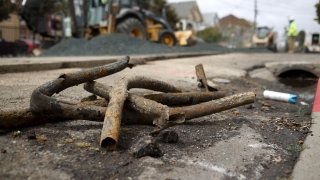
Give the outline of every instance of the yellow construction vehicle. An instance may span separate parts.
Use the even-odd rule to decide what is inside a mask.
[[[262,27],[257,27],[255,32],[252,38],[252,42],[254,47],[264,47],[268,48],[272,50],[276,50],[276,42],[277,34],[272,30],[274,29],[264,26]]]
[[[123,33],[141,39],[164,44],[169,46],[173,46],[177,44],[182,45],[190,44],[188,38],[192,35],[191,31],[184,32],[180,31],[175,33],[166,20],[143,8],[139,0],[115,0],[103,1],[104,3],[100,0],[69,0],[69,9],[71,16],[71,21],[66,21],[72,24],[72,36],[76,37],[89,39],[95,36],[114,32]],[[51,34],[52,28],[48,28],[47,24],[51,24],[46,17],[35,17],[24,15],[24,18],[30,29],[46,37],[53,37],[56,39],[58,34],[62,39],[65,33],[57,33]],[[27,0],[26,5],[31,4],[33,9],[39,9],[45,1],[37,0]],[[60,26],[61,28],[60,32],[65,32],[65,27],[71,27],[65,24]],[[61,21],[62,25],[65,17],[59,14]],[[32,24],[35,20],[36,20],[42,23]],[[55,24],[57,24],[57,18],[55,18]],[[31,6],[24,6],[27,8]]]
[[[177,23],[176,28],[175,35],[179,45],[182,46],[194,45],[196,42],[196,34],[193,23],[190,21],[186,20],[182,19],[184,20],[181,20]]]

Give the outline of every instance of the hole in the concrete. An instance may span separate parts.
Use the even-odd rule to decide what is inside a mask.
[[[280,82],[286,85],[294,87],[304,87],[311,86],[317,83],[318,79],[320,78],[311,72],[304,70],[289,70],[282,73],[278,76]]]

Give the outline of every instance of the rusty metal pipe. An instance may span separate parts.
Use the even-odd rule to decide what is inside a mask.
[[[199,82],[202,88],[203,86],[208,93],[209,91],[209,89],[206,76],[204,69],[202,64],[199,64],[195,66],[196,74],[198,83]]]
[[[170,106],[192,105],[217,99],[225,97],[225,92],[196,92],[176,93],[168,93],[154,94],[144,95],[145,98],[155,101],[159,103],[164,104]]]
[[[171,108],[170,110],[170,114],[175,114],[184,113],[185,115],[186,120],[190,120],[191,119],[200,117],[227,110],[244,105],[253,103],[255,102],[256,94],[253,92],[246,92],[248,93],[243,93],[211,101],[195,105],[182,107]]]
[[[119,133],[123,111],[124,104],[127,98],[128,106],[136,111],[141,114],[146,114],[151,115],[153,120],[153,124],[154,124],[160,127],[166,126],[169,119],[169,107],[136,95],[129,95],[127,90],[131,88],[142,88],[160,91],[169,92],[180,92],[180,90],[169,84],[160,81],[138,76],[139,77],[135,77],[127,79],[123,79],[114,86],[109,93],[107,88],[104,89],[102,85],[95,82],[86,84],[85,88],[92,92],[97,91],[97,95],[107,98],[111,98],[105,115],[104,122],[101,134],[100,144],[102,147],[106,147],[111,150],[117,149],[116,148],[119,137]],[[95,83],[97,87],[94,86]]]
[[[51,97],[54,93],[58,93],[67,88],[73,86],[100,78],[109,75],[113,74],[122,70],[128,67],[129,57],[126,57],[114,63],[107,65],[94,68],[87,69],[82,71],[62,75],[57,79],[44,84],[33,91],[30,102],[30,107],[33,113],[40,114],[51,114],[57,116],[69,117],[78,118],[82,118],[86,119],[91,118],[92,114],[98,112],[95,110],[91,111],[91,109],[87,107],[79,107],[73,106],[69,104],[60,102],[55,99]],[[104,115],[101,114],[94,114],[100,117]]]
[[[103,121],[104,115],[107,108],[105,107],[101,107],[93,105],[89,106],[78,105],[74,106],[68,105],[63,105],[64,113],[53,113],[55,114],[50,113],[44,114],[46,113],[35,113],[30,109],[26,108],[24,109],[0,111],[0,129],[4,129],[9,130],[26,127],[44,124],[49,123],[58,122],[68,120],[76,120],[83,119],[93,121]]]

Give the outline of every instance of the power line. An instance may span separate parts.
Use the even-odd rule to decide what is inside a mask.
[[[289,13],[293,13],[298,15],[305,15],[305,13],[301,13],[299,14],[299,10],[295,8],[292,8],[288,7],[287,3],[281,2],[281,1],[276,4],[266,1],[259,1],[259,4],[261,8],[259,8],[259,14],[262,13],[269,13],[273,14],[275,13],[279,13],[283,14],[283,9],[285,9],[285,11],[289,11]],[[253,6],[253,8],[246,6],[247,7],[239,6],[243,3],[242,2],[236,5],[227,1],[223,0],[221,0],[218,2],[225,4],[234,9],[246,10],[250,11],[254,11],[255,8]],[[262,8],[264,7],[271,7],[268,9],[264,9]],[[278,8],[272,8],[276,6]],[[247,0],[246,2],[248,2]],[[279,7],[280,6],[282,7]]]

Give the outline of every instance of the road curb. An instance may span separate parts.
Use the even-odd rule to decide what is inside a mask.
[[[306,148],[305,150],[301,152],[299,159],[294,168],[292,175],[292,179],[295,180],[318,180],[320,176],[320,81],[319,79],[314,102],[312,113],[312,124],[311,128],[312,134],[308,135],[304,143],[304,144]]]
[[[0,64],[0,74],[22,72],[41,71],[68,68],[85,68],[99,66],[112,63],[118,59],[124,56],[97,56],[95,57],[49,57],[27,58],[12,58],[12,62],[10,62],[10,59],[7,59],[8,63]],[[197,57],[222,54],[224,53],[220,52],[204,52],[202,53],[194,53],[172,54],[150,55],[135,55],[131,56],[131,63],[136,64],[142,64],[148,61],[166,60],[178,58],[182,58]]]

